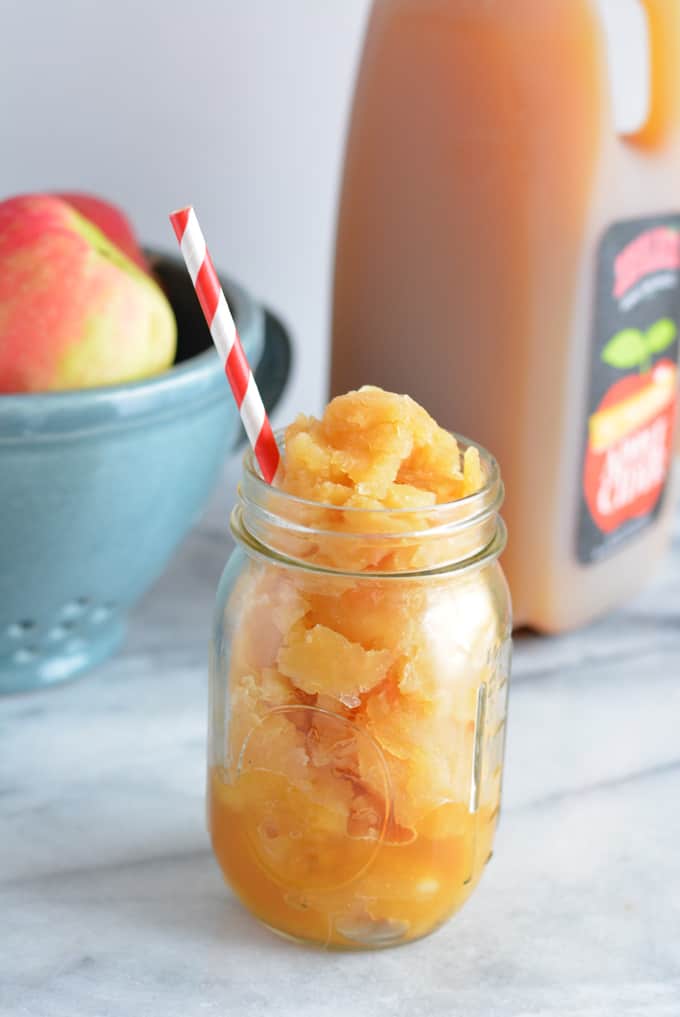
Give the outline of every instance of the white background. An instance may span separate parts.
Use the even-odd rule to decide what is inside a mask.
[[[175,249],[167,213],[178,205],[195,204],[219,268],[238,278],[282,315],[294,332],[297,351],[295,377],[276,419],[280,424],[299,410],[318,411],[325,398],[333,237],[346,122],[369,0],[148,0],[0,0],[3,30],[0,63],[0,195],[46,189],[87,189],[118,202],[130,215],[144,243]],[[630,111],[635,105],[635,74],[630,72],[640,25],[624,23],[625,9],[635,0],[599,0],[620,19],[626,62],[618,84]]]

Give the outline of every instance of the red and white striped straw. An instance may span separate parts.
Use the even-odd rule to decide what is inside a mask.
[[[180,248],[213,340],[223,362],[225,372],[237,404],[245,430],[266,482],[273,483],[280,463],[280,453],[255,380],[241,343],[235,324],[222,289],[193,207],[189,207],[173,212],[169,217],[179,242]]]

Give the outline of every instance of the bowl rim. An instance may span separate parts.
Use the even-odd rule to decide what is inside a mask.
[[[188,400],[224,399],[227,403],[229,394],[225,387],[222,364],[216,350],[211,346],[158,374],[142,379],[110,385],[60,391],[0,394],[0,443],[29,436],[48,436],[114,426],[123,419],[136,422],[140,417],[168,413],[175,416],[179,405],[185,406]],[[233,311],[246,354],[251,362],[260,355],[264,337],[264,310],[243,286],[221,272],[220,278]],[[184,265],[179,257],[157,249],[145,249],[152,264],[160,262]],[[171,401],[164,398],[170,393],[174,396]]]

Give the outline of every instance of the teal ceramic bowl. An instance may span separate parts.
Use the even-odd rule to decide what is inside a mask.
[[[164,374],[138,383],[61,393],[0,396],[0,693],[25,691],[69,679],[109,656],[123,639],[128,611],[161,573],[171,555],[198,516],[214,486],[225,455],[242,436],[236,408],[184,266],[178,259],[151,255],[178,319],[178,362]],[[284,389],[290,366],[290,343],[280,323],[235,283],[222,279],[246,352],[270,410]]]

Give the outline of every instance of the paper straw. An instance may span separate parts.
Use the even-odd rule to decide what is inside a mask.
[[[174,212],[169,217],[179,242],[180,248],[213,340],[224,365],[224,369],[238,407],[245,430],[266,483],[273,483],[280,463],[280,452],[251,369],[242,346],[234,321],[221,286],[193,207],[190,206]]]

